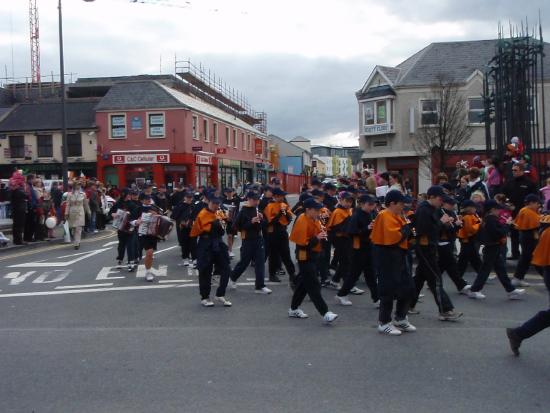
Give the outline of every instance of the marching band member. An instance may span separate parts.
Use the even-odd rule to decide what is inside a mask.
[[[517,356],[519,356],[519,351],[522,341],[533,336],[546,328],[550,327],[550,308],[539,312],[534,316],[519,327],[514,329],[510,328],[506,329],[507,334],[512,351]],[[542,268],[545,285],[548,292],[550,295],[550,215],[545,215],[540,220],[542,230],[539,241],[533,253],[531,263],[536,266]]]
[[[151,216],[159,214],[152,206],[152,201],[151,196],[145,193],[143,193],[138,196],[142,204],[139,208],[140,218],[136,220],[134,226],[138,226],[139,244],[140,250],[145,250],[145,255],[144,264],[146,271],[145,277],[146,281],[150,282],[154,281],[154,276],[151,271],[154,257],[154,252],[157,248],[157,244],[158,240],[156,236],[147,234],[151,220]]]
[[[378,289],[380,296],[379,319],[378,331],[383,334],[392,335],[400,335],[404,332],[413,332],[417,329],[408,321],[407,314],[414,291],[414,284],[406,260],[408,245],[408,239],[411,229],[403,214],[404,196],[399,190],[388,191],[385,197],[386,209],[380,212],[374,221],[370,237],[376,259],[378,282]],[[396,306],[394,320],[392,324],[393,303],[396,299]]]
[[[278,269],[278,264],[281,260],[289,275],[289,282],[292,287],[294,283],[295,273],[295,268],[290,256],[289,242],[287,228],[293,217],[288,205],[284,202],[284,198],[288,194],[279,188],[273,190],[274,201],[268,204],[264,211],[267,224],[267,229],[270,254],[268,267],[269,271],[269,280],[272,282],[281,282],[276,273]]]
[[[318,275],[321,283],[321,287],[329,286],[331,282],[330,277],[331,277],[329,269],[331,252],[331,246],[327,238],[320,240],[321,246],[321,251],[319,255],[318,271]],[[326,230],[326,227],[330,218],[331,212],[325,205],[324,201],[326,194],[320,190],[314,189],[311,194],[317,202],[324,206],[320,209],[319,219],[321,224],[321,228]]]
[[[171,218],[176,221],[176,231],[179,244],[181,248],[181,255],[183,262],[179,265],[184,266],[190,266],[190,257],[194,253],[193,248],[197,246],[192,244],[192,240],[190,237],[190,233],[193,222],[192,218],[193,212],[193,200],[194,194],[186,190],[180,198],[180,200],[177,204],[173,206]]]
[[[235,219],[235,223],[236,230],[240,231],[242,241],[241,248],[240,261],[237,263],[230,276],[230,288],[236,289],[238,279],[254,259],[255,264],[254,268],[256,277],[255,282],[255,293],[262,294],[271,294],[271,290],[265,286],[265,251],[261,231],[263,219],[262,214],[258,211],[259,199],[259,194],[255,192],[251,191],[246,194],[247,204],[242,207]]]
[[[354,293],[354,289],[362,292],[355,285],[361,274],[364,273],[366,283],[370,291],[373,302],[377,304],[379,299],[378,294],[378,289],[374,269],[372,253],[372,245],[370,239],[370,235],[375,215],[376,199],[368,195],[363,195],[358,198],[359,208],[355,209],[346,226],[346,232],[351,238],[351,254],[350,258],[351,264],[349,275],[345,274],[343,284],[336,297],[337,302],[343,305],[352,305],[351,300],[347,297],[349,293]]]
[[[337,264],[336,272],[332,278],[332,283],[335,288],[339,288],[338,283],[349,273],[349,260],[350,240],[345,231],[346,224],[352,213],[352,209],[353,197],[351,193],[347,192],[342,192],[339,196],[339,201],[337,206],[331,214],[327,227],[329,238],[334,248],[334,257]]]
[[[299,268],[299,273],[296,279],[296,285],[288,313],[289,317],[296,318],[307,318],[308,316],[299,307],[307,294],[326,323],[331,323],[339,316],[330,311],[321,294],[321,287],[317,275],[317,271],[318,255],[321,251],[320,240],[326,239],[327,235],[321,228],[321,224],[319,220],[319,211],[323,206],[311,198],[304,201],[305,212],[298,217],[291,231],[290,240],[296,244],[296,256]]]
[[[197,252],[197,265],[199,273],[199,286],[201,298],[201,305],[205,307],[210,307],[214,306],[214,302],[210,299],[210,295],[213,269],[215,264],[220,274],[220,279],[218,288],[214,300],[226,307],[232,306],[231,302],[225,298],[225,294],[231,270],[229,263],[228,247],[223,241],[224,229],[226,216],[219,208],[222,200],[213,196],[208,199],[207,207],[201,210],[198,214],[193,224],[191,231],[190,236],[194,238],[198,237]]]
[[[222,206],[226,211],[228,217],[227,226],[226,233],[227,231],[227,242],[229,253],[230,258],[232,258],[236,255],[232,252],[234,239],[237,234],[234,228],[233,221],[237,214],[238,213],[241,200],[235,193],[234,189],[230,188],[226,188],[223,192]]]
[[[533,253],[538,241],[539,236],[540,218],[539,211],[541,204],[540,198],[534,194],[528,194],[525,199],[525,205],[518,213],[514,221],[514,227],[519,233],[519,240],[521,248],[521,252],[514,275],[511,283],[515,286],[528,287],[529,283],[524,281],[525,275],[530,266]]]
[[[481,223],[481,220],[477,213],[477,208],[474,201],[467,199],[461,204],[462,222],[462,226],[457,234],[460,242],[460,249],[458,261],[458,269],[460,277],[463,277],[469,262],[476,272],[479,272],[481,265],[481,260],[479,254],[479,245],[476,239]]]
[[[499,203],[494,200],[485,201],[484,207],[485,215],[480,231],[480,241],[484,245],[482,265],[468,294],[469,297],[475,299],[482,299],[486,297],[481,292],[489,276],[490,271],[494,268],[499,280],[508,294],[510,299],[519,299],[526,291],[522,289],[515,289],[508,276],[506,269],[505,259],[507,238],[508,230],[507,226],[511,223],[511,217],[504,225],[500,220],[500,211],[503,207]]]

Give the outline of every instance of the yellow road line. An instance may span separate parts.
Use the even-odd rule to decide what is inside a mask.
[[[4,261],[9,259],[21,257],[35,254],[43,252],[52,251],[69,247],[73,244],[68,244],[62,243],[62,244],[46,247],[42,247],[20,252],[5,256],[0,256],[0,261]],[[114,231],[106,230],[109,232],[107,234],[89,239],[85,239],[81,241],[81,245],[82,244],[90,243],[107,239],[112,238],[117,233]]]

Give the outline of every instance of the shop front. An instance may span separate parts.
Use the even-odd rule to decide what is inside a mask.
[[[195,188],[198,188],[200,186],[211,186],[215,185],[213,178],[213,159],[212,155],[201,154],[197,154],[195,157]]]
[[[47,163],[40,162],[42,163],[15,163],[0,166],[0,177],[5,179],[10,178],[14,170],[22,170],[24,174],[33,174],[47,180],[62,180],[62,164],[57,162]],[[68,164],[69,179],[81,176],[92,177],[96,177],[96,162],[79,162]]]
[[[242,180],[241,181],[243,185],[254,182],[253,181],[254,175],[254,162],[245,161],[241,161]]]
[[[222,188],[236,188],[240,180],[241,161],[236,160],[224,159],[218,159],[218,180]]]
[[[264,185],[268,184],[269,165],[268,165],[264,163],[256,163],[256,177],[255,182],[258,182]]]

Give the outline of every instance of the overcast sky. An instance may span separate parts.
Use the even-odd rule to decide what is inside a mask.
[[[550,37],[550,0],[482,0],[391,0],[333,0],[137,0],[96,0],[92,4],[80,0],[63,0],[66,72],[79,77],[174,73],[174,57],[200,62],[246,96],[254,109],[268,112],[268,131],[288,139],[300,135],[310,138],[316,143],[357,145],[358,112],[354,92],[360,89],[376,64],[395,65],[431,42],[496,38],[498,22],[519,24],[527,17],[530,24],[535,23],[540,9],[546,36]],[[30,54],[27,0],[0,0],[0,77],[14,73],[16,78],[30,76]],[[39,9],[42,75],[59,72],[57,18],[57,0],[38,0]]]

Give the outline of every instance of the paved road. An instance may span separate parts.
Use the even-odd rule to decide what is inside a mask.
[[[60,245],[0,256],[0,367],[0,412],[335,412],[547,412],[549,408],[550,361],[548,354],[550,334],[544,333],[525,344],[520,358],[512,357],[504,337],[504,327],[517,324],[549,303],[541,281],[535,276],[526,301],[507,302],[503,289],[495,283],[486,287],[487,301],[474,302],[448,289],[457,308],[466,313],[460,323],[439,323],[432,298],[427,295],[420,307],[421,314],[412,319],[419,332],[399,337],[380,336],[375,330],[377,313],[367,296],[355,297],[353,307],[341,308],[333,304],[334,291],[323,291],[333,310],[341,315],[333,326],[323,326],[310,301],[302,307],[311,317],[305,321],[286,318],[290,295],[287,283],[273,286],[272,296],[254,295],[251,271],[246,272],[237,291],[229,293],[234,308],[200,308],[196,273],[178,267],[178,254],[173,239],[159,245],[155,266],[160,276],[152,286],[137,274],[113,269],[115,254],[114,237],[85,241],[79,251]]]

